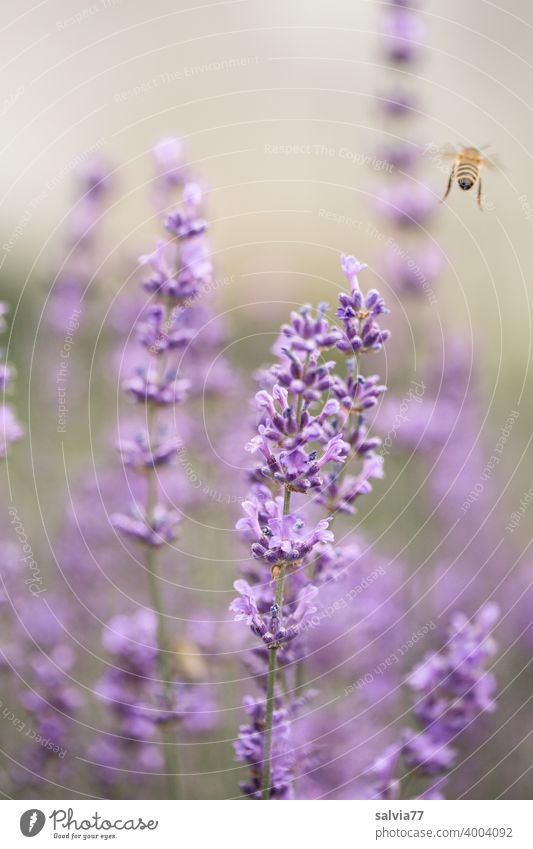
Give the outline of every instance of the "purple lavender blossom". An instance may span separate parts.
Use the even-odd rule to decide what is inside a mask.
[[[247,582],[241,579],[235,582],[234,587],[240,593],[240,597],[234,600],[230,606],[230,610],[234,613],[236,621],[244,620],[250,627],[253,633],[260,638],[268,648],[279,647],[295,638],[298,634],[303,624],[316,610],[313,601],[318,591],[316,587],[312,586],[302,587],[297,594],[293,607],[284,624],[281,624],[279,606],[273,603],[270,609],[268,617],[260,615],[254,592]]]
[[[425,186],[421,184],[415,184],[408,181],[402,181],[386,187],[380,192],[377,206],[382,215],[401,227],[419,227],[424,225],[438,207],[438,198]]]
[[[9,405],[2,404],[0,407],[0,459],[6,458],[10,445],[20,440],[24,434],[24,430],[19,423],[13,410]]]
[[[168,217],[168,226],[177,238],[171,243],[160,241],[154,254],[141,257],[141,264],[150,264],[156,274],[142,284],[153,296],[155,301],[138,321],[136,336],[147,361],[137,366],[135,373],[122,383],[124,390],[134,401],[151,411],[173,407],[187,399],[192,381],[178,375],[176,368],[168,363],[168,356],[182,336],[182,324],[187,313],[188,299],[197,294],[199,285],[212,271],[205,239],[206,224],[199,216],[201,193],[197,184],[184,186],[182,206]],[[176,527],[180,517],[178,513],[155,501],[145,509],[137,505],[133,506],[129,515],[119,513],[111,518],[115,527],[128,536],[153,547],[158,547],[171,542],[176,538]],[[133,441],[119,442],[119,450],[126,465],[135,471],[149,477],[172,462],[181,443],[177,435],[167,431],[162,439],[156,432],[156,423],[152,420],[151,432],[144,432]],[[199,267],[188,264],[188,245],[192,240],[205,256]],[[189,331],[185,318],[184,330],[187,335]]]
[[[157,142],[153,148],[152,153],[156,170],[156,175],[154,181],[154,202],[157,208],[163,208],[167,206],[174,192],[180,189],[188,180],[188,171],[184,159],[184,145],[180,138],[173,137],[164,137]]]
[[[112,523],[117,530],[138,541],[152,547],[159,547],[174,541],[177,536],[177,527],[182,517],[177,511],[169,509],[163,504],[155,504],[149,514],[138,506],[132,505],[131,514],[115,514],[111,516]],[[154,468],[153,459],[148,468]]]
[[[393,141],[386,141],[378,145],[377,154],[378,159],[383,160],[388,163],[391,168],[400,170],[406,172],[412,171],[415,165],[419,163],[423,150],[422,146],[413,141],[403,140],[395,140]]]
[[[461,732],[466,731],[481,714],[495,710],[494,694],[496,687],[495,676],[485,668],[496,651],[496,646],[490,634],[499,617],[498,606],[490,602],[480,610],[476,617],[469,621],[465,615],[457,614],[452,618],[445,647],[438,653],[428,654],[412,672],[407,682],[415,698],[413,712],[421,730],[405,729],[401,736],[401,743],[388,749],[372,766],[371,773],[376,779],[375,795],[381,799],[399,798],[401,786],[397,771],[402,763],[407,770],[422,778],[427,777],[436,778],[421,798],[442,798],[440,791],[443,786],[446,773],[454,767],[457,761],[457,752],[453,745]]]
[[[70,242],[77,250],[81,243],[92,241],[95,236],[95,230],[99,217],[102,213],[113,184],[110,164],[99,158],[95,157],[84,163],[77,172],[79,190],[79,200],[74,206],[68,222]]]
[[[352,287],[349,295],[344,293],[339,296],[340,305],[337,314],[343,320],[345,333],[342,339],[337,342],[337,348],[343,352],[356,354],[380,350],[383,344],[389,337],[389,332],[381,330],[376,320],[381,315],[389,312],[385,305],[384,301],[376,290],[370,290],[364,297],[359,287],[358,275],[366,266],[356,262],[353,257],[343,256],[342,261],[343,272]]]
[[[28,769],[37,776],[44,777],[48,768],[56,768],[64,772],[67,767],[65,760],[70,745],[71,727],[71,719],[79,714],[84,702],[79,692],[70,679],[76,658],[70,646],[58,643],[52,648],[49,654],[35,651],[31,653],[29,661],[32,679],[32,687],[22,692],[19,700],[31,717],[28,730],[32,730],[32,738],[41,742],[32,743],[27,762]]]
[[[303,638],[306,625],[314,612],[318,585],[335,576],[336,555],[331,552],[334,536],[329,527],[333,512],[352,509],[352,501],[370,489],[369,479],[382,476],[381,461],[374,454],[380,439],[368,437],[366,416],[384,390],[375,375],[366,379],[359,374],[359,358],[382,348],[389,335],[377,320],[388,312],[377,290],[362,294],[358,276],[368,266],[345,254],[341,259],[342,270],[350,285],[350,293],[339,295],[338,326],[329,325],[324,304],[314,313],[309,306],[291,315],[291,323],[284,325],[274,349],[279,361],[260,377],[264,387],[255,397],[258,416],[257,433],[245,447],[253,454],[261,452],[264,462],[251,476],[256,483],[249,498],[241,505],[245,516],[236,524],[259,567],[256,573],[247,566],[246,573],[254,577],[255,587],[240,579],[234,585],[240,595],[230,606],[237,620],[244,620],[262,644],[248,666],[267,696],[263,707],[253,700],[252,716],[260,719],[264,732],[258,740],[255,722],[243,728],[236,748],[239,759],[250,763],[253,775],[246,791],[255,798],[285,798],[284,778],[288,769],[292,772],[298,765],[283,763],[281,787],[275,770],[276,751],[286,732],[278,726],[284,711],[293,716],[296,707],[289,697],[286,704],[276,685],[276,671],[279,664],[288,674],[304,659]],[[303,507],[291,508],[292,493],[310,496],[328,510],[328,516],[308,526],[303,517]],[[322,352],[335,349],[347,356],[346,374],[336,374],[336,361],[322,362]],[[348,460],[364,461],[360,475],[342,475]]]
[[[5,392],[5,391],[13,381],[15,374],[13,368],[4,362],[3,364],[0,364],[0,391]]]
[[[384,16],[383,25],[382,47],[388,61],[399,63],[411,62],[417,59],[423,46],[426,28],[420,14],[416,11],[406,6],[397,6],[389,8]]]
[[[304,522],[295,515],[283,514],[283,499],[263,501],[254,497],[250,500],[243,502],[242,508],[246,516],[237,522],[237,528],[251,544],[251,551],[254,557],[261,560],[273,567],[283,563],[297,564],[319,544],[333,540],[333,535],[328,529],[329,519],[322,519],[311,531],[306,531]]]
[[[159,587],[158,552],[176,539],[181,513],[163,499],[160,477],[176,459],[185,444],[170,426],[170,416],[163,421],[161,415],[188,399],[194,380],[182,376],[183,361],[175,355],[194,348],[199,319],[206,311],[197,310],[195,302],[201,291],[212,280],[212,266],[206,234],[207,224],[201,213],[202,191],[196,182],[183,184],[180,204],[166,216],[165,225],[172,239],[158,241],[155,251],[140,258],[141,265],[150,267],[151,273],[141,284],[150,296],[150,304],[140,312],[135,331],[137,347],[135,372],[122,382],[125,393],[144,410],[145,427],[118,443],[118,449],[127,470],[144,479],[144,497],[130,506],[129,512],[113,513],[111,519],[114,527],[129,539],[142,544],[149,583],[151,608],[140,623],[150,631],[152,654],[143,654],[151,670],[112,670],[102,681],[102,693],[120,716],[122,732],[140,746],[160,732],[163,740],[168,796],[174,799],[178,794],[177,746],[173,738],[173,726],[179,719],[186,727],[188,714],[209,714],[211,710],[196,707],[198,700],[191,687],[177,684],[173,645],[169,634]],[[165,192],[182,183],[182,170],[176,162],[162,178]],[[156,155],[177,159],[177,146],[165,144],[159,147]],[[111,751],[98,751],[110,768],[117,759]],[[116,652],[128,652],[119,633],[119,644],[109,646]],[[155,675],[160,679],[153,687],[143,679]],[[131,624],[122,618],[117,623],[128,630]],[[197,313],[192,322],[188,314],[193,308]],[[206,726],[205,718],[196,727]]]
[[[415,175],[421,164],[423,146],[418,142],[409,138],[408,130],[403,125],[401,133],[391,132],[383,143],[380,155],[395,167],[413,175],[412,179],[387,176],[387,184],[378,194],[377,208],[383,217],[391,221],[400,229],[418,230],[426,227],[438,204],[437,198]],[[418,59],[424,47],[425,24],[417,3],[410,0],[403,0],[390,5],[384,13],[384,30],[380,39],[380,47],[391,66],[388,73],[390,92],[396,90],[399,94],[380,99],[381,106],[388,114],[392,123],[401,118],[403,123],[415,114],[416,102],[416,90],[411,84],[404,88],[405,80],[398,70],[397,64],[408,64]],[[384,275],[394,288],[401,293],[433,296],[432,285],[441,270],[442,256],[430,244],[405,248],[394,240],[384,256]]]
[[[151,353],[158,354],[186,347],[194,339],[195,333],[194,328],[189,327],[184,320],[183,307],[175,307],[167,317],[163,304],[158,304],[148,308],[136,326],[136,332],[139,340]]]
[[[383,458],[369,450],[363,457],[363,466],[361,472],[357,475],[346,475],[342,477],[336,474],[331,474],[326,478],[324,487],[317,497],[318,503],[324,504],[329,511],[333,513],[338,511],[353,515],[355,511],[354,503],[360,496],[372,492],[371,479],[380,479],[384,478],[383,463]]]
[[[102,636],[102,643],[105,649],[121,661],[130,673],[146,677],[152,672],[157,653],[155,638],[157,623],[156,614],[149,609],[141,609],[131,616],[121,614],[113,617],[110,621]]]
[[[378,106],[388,117],[396,119],[407,119],[413,117],[422,108],[419,99],[415,93],[399,85],[395,85],[387,90],[382,92],[377,99]]]
[[[158,660],[160,652],[157,635],[158,621],[156,613],[150,609],[140,609],[130,615],[118,615],[112,618],[103,633],[102,643],[113,659],[114,664],[97,684],[98,693],[110,708],[118,724],[118,733],[91,746],[91,756],[97,764],[100,777],[104,785],[112,785],[117,770],[126,768],[132,758],[148,772],[159,773],[164,765],[162,754],[156,743],[160,730],[169,730],[179,723],[190,733],[206,730],[212,726],[214,707],[209,687],[173,681],[170,688],[158,679]],[[167,735],[165,746],[175,745],[171,737]]]
[[[160,407],[169,407],[186,400],[190,386],[189,379],[178,378],[174,370],[166,371],[162,376],[154,363],[147,366],[139,366],[137,373],[124,383],[124,388],[133,400],[141,404],[152,405]]]
[[[111,709],[117,720],[119,734],[96,742],[91,748],[90,755],[96,763],[104,786],[113,784],[117,769],[126,767],[132,757],[147,770],[157,772],[164,767],[163,755],[155,742],[157,735],[157,720],[164,701],[162,686],[152,680],[157,673],[157,649],[155,639],[157,623],[155,612],[148,610],[140,610],[132,616],[120,615],[111,620],[103,635],[104,646],[111,653],[117,665],[109,670],[97,685],[97,691]]]
[[[239,730],[239,737],[234,746],[237,761],[249,765],[249,778],[240,784],[243,793],[250,798],[261,799],[264,753],[265,703],[248,697],[244,701],[245,710],[249,717],[248,725],[242,725]],[[287,800],[294,798],[293,783],[295,764],[295,757],[291,750],[290,741],[290,725],[287,710],[279,704],[274,708],[273,718],[274,744],[272,754],[271,787],[270,798],[274,800]]]
[[[400,780],[394,776],[395,774],[401,753],[401,746],[395,745],[391,745],[375,759],[369,772],[375,783],[375,793],[376,797],[382,800],[390,800],[399,799],[401,787]]]
[[[82,164],[76,174],[76,200],[72,207],[68,217],[61,252],[61,267],[55,275],[50,297],[49,312],[49,319],[54,329],[64,333],[67,319],[75,310],[82,310],[89,285],[93,282],[94,269],[98,264],[97,254],[101,240],[101,222],[114,187],[114,178],[110,164],[99,157],[93,157]]]
[[[176,457],[182,445],[182,441],[178,436],[169,434],[166,428],[162,428],[155,441],[151,446],[147,430],[139,430],[130,438],[120,440],[117,446],[119,452],[125,465],[134,470],[140,472],[167,465]]]
[[[384,276],[390,284],[391,288],[402,293],[419,295],[424,291],[431,293],[432,285],[442,271],[443,265],[443,257],[441,251],[429,245],[421,248],[417,246],[410,252],[392,247],[385,251],[383,256]]]
[[[0,460],[6,457],[10,446],[21,439],[24,435],[24,429],[19,422],[13,408],[3,400],[0,404]],[[5,393],[9,388],[15,376],[15,372],[12,366],[7,363],[0,363],[0,390],[5,399]],[[0,333],[6,331],[6,319],[9,309],[8,305],[4,302],[0,302]]]
[[[341,337],[339,330],[335,327],[331,327],[325,316],[327,304],[320,304],[315,316],[309,304],[302,307],[299,312],[292,311],[290,323],[283,325],[281,330],[282,336],[288,340],[291,350],[300,351],[311,354],[332,348]]]
[[[198,294],[202,286],[211,284],[213,271],[209,248],[205,236],[207,224],[200,214],[202,192],[198,184],[188,184],[183,188],[182,205],[166,217],[166,228],[175,239],[169,241],[160,239],[154,252],[140,257],[140,264],[151,266],[152,274],[142,282],[145,290],[175,304],[189,304]]]

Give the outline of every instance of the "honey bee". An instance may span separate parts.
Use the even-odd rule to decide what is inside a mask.
[[[446,151],[441,153],[441,156],[454,159],[445,194],[442,199],[443,202],[447,197],[451,189],[454,178],[461,190],[465,191],[469,191],[477,185],[477,201],[479,209],[482,210],[482,183],[480,173],[482,167],[495,168],[493,161],[483,156],[480,149],[473,147],[463,147],[459,152],[455,151]]]

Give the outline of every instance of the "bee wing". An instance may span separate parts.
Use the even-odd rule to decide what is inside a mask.
[[[493,155],[489,158],[483,158],[482,162],[483,166],[490,170],[494,170],[503,171],[504,169],[500,159],[497,155]]]
[[[457,151],[453,147],[452,145],[446,145],[446,146],[438,150],[437,154],[440,158],[447,159],[455,159],[457,155]]]

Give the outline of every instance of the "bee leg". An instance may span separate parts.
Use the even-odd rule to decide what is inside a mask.
[[[444,195],[441,201],[442,203],[447,197],[451,189],[454,176],[455,172],[455,166],[453,166],[450,174],[446,190]]]
[[[479,180],[477,196],[477,203],[480,210],[483,211],[482,202],[482,183],[480,178]]]

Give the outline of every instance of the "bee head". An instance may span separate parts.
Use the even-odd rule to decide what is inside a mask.
[[[471,189],[473,185],[473,181],[471,179],[463,177],[458,182],[459,187],[463,190],[467,191]]]

